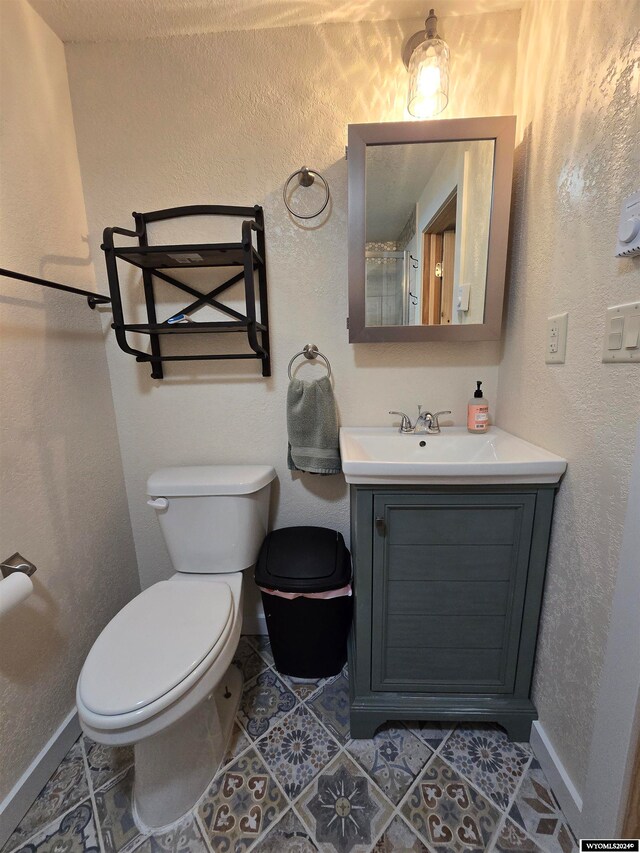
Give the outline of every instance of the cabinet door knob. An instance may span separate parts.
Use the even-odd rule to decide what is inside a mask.
[[[375,521],[375,525],[377,532],[381,535],[385,535],[386,531],[386,526],[385,521],[383,517],[376,517]]]

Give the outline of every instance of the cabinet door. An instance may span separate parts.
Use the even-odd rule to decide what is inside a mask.
[[[397,494],[387,493],[374,494],[372,645],[372,686],[374,690],[430,692],[510,693],[514,685],[536,496],[532,494]]]

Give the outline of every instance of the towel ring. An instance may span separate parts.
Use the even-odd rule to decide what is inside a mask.
[[[314,218],[321,214],[326,208],[330,198],[330,192],[328,183],[324,177],[318,172],[304,166],[291,174],[284,185],[283,192],[283,201],[290,214],[297,218],[306,220]],[[316,176],[322,183],[325,190],[325,197],[322,205],[316,212],[309,214],[301,214],[294,211],[289,204],[287,200],[287,193],[290,183],[298,175],[298,184],[303,187],[309,187],[314,183]]]
[[[291,359],[288,366],[288,376],[290,381],[292,378],[292,373],[291,369],[295,359],[302,355],[309,360],[313,360],[319,357],[324,361],[327,368],[329,378],[331,377],[332,373],[330,362],[326,356],[320,352],[315,344],[308,344],[304,346],[303,350],[295,354]]]

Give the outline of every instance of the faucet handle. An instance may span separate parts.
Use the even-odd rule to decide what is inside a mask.
[[[398,411],[389,411],[389,415],[398,415],[402,417],[401,425],[399,431],[402,433],[410,433],[414,430],[410,419],[405,413]]]
[[[437,412],[432,415],[431,425],[429,431],[433,431],[435,433],[440,433],[439,417],[442,415],[446,415],[451,414],[451,410],[443,410]]]

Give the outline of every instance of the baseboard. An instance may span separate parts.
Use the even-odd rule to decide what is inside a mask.
[[[26,770],[2,803],[0,803],[0,849],[2,848],[51,776],[80,734],[80,725],[75,707],[67,716],[60,726]]]
[[[531,747],[547,778],[565,816],[574,832],[579,836],[583,805],[583,801],[581,797],[539,720],[535,720],[532,725],[530,740]]]

